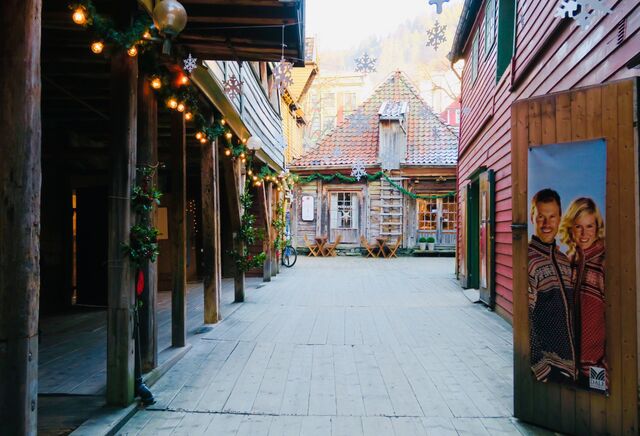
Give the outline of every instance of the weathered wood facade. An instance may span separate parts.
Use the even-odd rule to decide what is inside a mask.
[[[12,434],[36,434],[38,399],[38,323],[40,316],[87,310],[106,310],[106,399],[113,405],[128,405],[134,398],[135,272],[122,248],[135,221],[130,199],[138,165],[166,164],[157,173],[158,188],[166,194],[152,222],[167,224],[158,263],[145,268],[145,286],[141,296],[140,329],[142,369],[148,371],[158,364],[156,292],[172,291],[172,341],[174,348],[186,345],[186,280],[203,279],[206,285],[204,322],[218,322],[222,253],[232,248],[233,240],[222,236],[223,227],[230,235],[239,228],[242,169],[238,162],[218,157],[224,150],[222,140],[203,145],[195,139],[195,128],[178,112],[170,110],[156,99],[136,58],[115,47],[96,55],[89,49],[94,36],[72,22],[67,0],[54,0],[43,4],[38,1],[2,2],[3,24],[1,50],[3,74],[0,95],[7,105],[0,115],[1,128],[7,139],[0,148],[0,293],[0,374],[4,381],[0,390],[0,407],[4,430]],[[281,31],[233,30],[233,26],[260,26],[266,19],[272,24],[286,25],[287,56],[303,57],[303,1],[282,3],[274,0],[237,4],[232,1],[183,2],[190,20],[183,38],[174,41],[174,52],[192,52],[195,57],[225,59],[235,40],[241,46],[232,58],[253,63],[268,72],[267,62],[281,59]],[[264,135],[268,129],[243,125],[245,113],[214,98],[223,94],[220,83],[198,79],[213,76],[202,64],[190,76],[207,117],[228,119],[233,140],[244,141],[251,135]],[[134,15],[146,14],[154,6],[152,1],[109,3],[95,0],[96,7],[125,29]],[[254,122],[269,122],[281,133],[278,105],[265,107],[266,91],[256,79],[244,93],[262,106],[253,115]],[[269,140],[262,137],[266,150],[257,152],[257,158],[281,168],[283,160],[282,146],[274,133]],[[224,22],[227,32],[202,30],[216,22]],[[181,59],[166,58],[173,70],[182,66]],[[208,39],[224,39],[224,50]],[[268,108],[271,122],[261,115]]]
[[[301,184],[296,188],[292,214],[293,235],[296,245],[304,248],[304,237],[311,241],[317,236],[327,236],[331,243],[340,235],[343,247],[359,247],[361,235],[371,241],[380,236],[394,244],[400,237],[404,248],[414,248],[422,236],[436,238],[438,245],[453,247],[455,240],[455,206],[452,193],[455,189],[455,163],[457,140],[455,132],[438,118],[421,99],[418,92],[402,72],[394,72],[355,113],[357,117],[348,119],[320,141],[319,145],[292,163],[291,170],[302,177],[318,173],[325,177],[340,174],[350,177],[353,165],[361,163],[369,175],[385,169],[392,182],[385,178],[368,181],[365,175],[358,183],[342,183],[337,178],[327,182],[321,179]],[[430,200],[416,199],[402,193],[392,183],[413,194],[446,197]],[[311,213],[303,213],[304,203],[312,209]],[[445,199],[451,200],[444,206]]]
[[[462,110],[458,190],[460,210],[459,273],[462,286],[478,288],[481,274],[489,277],[486,301],[514,325],[515,367],[515,416],[524,420],[569,434],[638,434],[638,291],[637,258],[639,250],[638,227],[638,85],[640,50],[640,3],[633,1],[606,2],[611,13],[594,13],[593,22],[585,29],[579,28],[573,19],[555,17],[558,2],[486,1],[466,1],[451,55],[453,60],[466,59],[462,80]],[[535,381],[531,370],[527,256],[527,224],[531,218],[528,203],[533,193],[527,191],[527,150],[543,145],[580,141],[601,138],[607,143],[606,182],[606,355],[608,359],[609,396],[553,382],[543,383]],[[484,191],[490,193],[488,208],[490,221],[485,241],[480,241],[482,225],[480,197]],[[483,272],[478,262],[483,255],[489,260]]]

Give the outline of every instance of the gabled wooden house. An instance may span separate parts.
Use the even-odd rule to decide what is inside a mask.
[[[414,247],[421,236],[433,236],[440,246],[453,248],[456,239],[455,174],[457,136],[423,101],[418,92],[404,73],[397,71],[390,75],[354,113],[323,138],[318,145],[293,162],[289,168],[304,182],[297,184],[292,215],[294,239],[298,246],[304,247],[304,239],[324,235],[333,243],[340,234],[342,247],[359,247],[361,235],[370,240],[377,237],[386,237],[391,243],[401,238],[403,247]],[[341,175],[350,177],[358,168],[375,179],[371,180],[365,175],[351,183]]]
[[[640,3],[634,0],[590,2],[582,1],[466,0],[450,54],[451,62],[463,61],[458,180],[459,223],[458,270],[461,285],[466,288],[479,288],[482,301],[513,323],[516,367],[515,377],[515,416],[567,434],[638,434],[638,393],[638,259],[640,255],[638,203],[638,81],[640,61]],[[533,299],[528,295],[527,256],[528,228],[531,218],[528,202],[536,192],[528,192],[527,154],[541,146],[596,140],[606,141],[606,331],[606,346],[609,362],[610,396],[551,383],[534,382],[530,366],[528,307]],[[589,164],[588,159],[573,162],[578,167]],[[564,209],[572,198],[563,198]]]
[[[275,171],[284,165],[278,97],[269,94],[270,63],[281,60],[283,29],[288,59],[301,59],[304,54],[304,1],[237,2],[230,0],[182,1],[188,17],[186,28],[170,42],[171,54],[166,56],[159,35],[150,35],[151,14],[158,1],[8,1],[0,3],[3,22],[0,55],[3,74],[0,80],[0,129],[5,137],[0,145],[0,374],[0,421],[6,434],[36,434],[39,393],[97,395],[113,405],[123,406],[133,402],[136,360],[134,308],[140,305],[140,362],[144,373],[175,358],[187,346],[189,279],[203,280],[204,323],[218,322],[222,274],[234,278],[237,300],[243,297],[244,274],[232,265],[222,266],[223,254],[235,247],[230,235],[239,231],[242,211],[239,198],[246,176],[241,156],[228,157],[225,152],[254,136],[260,138],[263,146],[253,158]],[[135,169],[150,166],[158,168],[153,181],[163,193],[160,208],[149,219],[161,229],[160,258],[136,271],[122,247],[131,242],[131,228],[139,218],[131,206],[133,188],[139,183]],[[245,93],[238,103],[226,98],[221,83],[227,71],[239,68],[244,61]],[[117,42],[99,39],[90,20],[95,12],[108,19],[100,24],[114,27]],[[192,91],[184,102],[162,92],[187,85]],[[202,119],[196,120],[213,129],[203,136],[189,110],[196,106]],[[170,322],[160,323],[159,299],[170,309]],[[206,59],[233,60],[216,69]],[[193,71],[185,68],[184,58],[197,58]],[[42,330],[53,324],[56,334]],[[162,70],[163,80],[153,75]]]

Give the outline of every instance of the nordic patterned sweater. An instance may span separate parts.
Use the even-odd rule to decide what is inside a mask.
[[[546,381],[552,371],[571,380],[576,380],[575,351],[573,329],[573,289],[571,283],[572,272],[569,260],[558,248],[555,243],[547,244],[534,235],[529,243],[528,254],[528,278],[531,366],[536,379]]]

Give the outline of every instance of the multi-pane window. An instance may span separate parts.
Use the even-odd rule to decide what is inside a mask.
[[[491,50],[493,46],[495,39],[495,0],[488,0],[485,7],[484,28],[484,52],[486,56]]]
[[[457,205],[455,197],[447,197],[442,199],[442,230],[449,230],[453,231],[456,230],[456,215]]]
[[[349,229],[353,228],[353,216],[352,193],[337,193],[337,228],[344,229]]]
[[[435,199],[427,200],[419,199],[417,200],[418,212],[418,230],[437,230],[437,223],[438,209],[437,200]]]
[[[355,110],[356,106],[356,94],[352,92],[347,92],[349,93],[344,93],[343,97],[344,99],[344,114],[345,116],[350,114]]]

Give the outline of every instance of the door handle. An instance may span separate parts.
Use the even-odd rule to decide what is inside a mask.
[[[525,230],[528,228],[527,224],[521,223],[513,223],[511,226],[512,231],[521,230]]]

